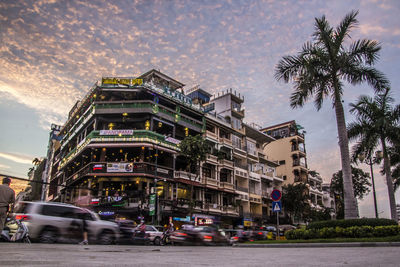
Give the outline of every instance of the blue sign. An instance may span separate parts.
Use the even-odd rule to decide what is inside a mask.
[[[280,190],[274,189],[271,194],[271,199],[274,201],[278,201],[280,200],[282,195]]]
[[[174,222],[175,221],[190,222],[190,217],[188,216],[184,217],[186,218],[177,217],[173,217]]]
[[[274,201],[273,200],[272,205],[273,212],[278,212],[282,210],[281,201]]]

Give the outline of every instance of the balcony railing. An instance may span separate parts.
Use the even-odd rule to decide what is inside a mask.
[[[217,180],[209,177],[203,177],[202,183],[206,185],[210,185],[215,186],[217,187],[219,183]]]
[[[225,159],[219,159],[219,163],[223,165],[224,166],[228,167],[233,168],[233,161]]]
[[[157,144],[161,144],[170,148],[177,150],[179,150],[177,144],[167,141],[163,135],[156,133],[152,131],[144,130],[132,130],[132,134],[122,135],[100,135],[100,131],[94,130],[86,136],[83,142],[80,143],[80,145],[71,150],[62,160],[59,167],[63,167],[70,160],[87,146],[91,141],[112,142],[151,142]]]
[[[204,206],[204,210],[208,211],[217,212],[221,212],[221,209],[222,207],[216,203],[205,203]]]
[[[237,191],[245,192],[248,193],[249,191],[249,189],[245,187],[237,186],[235,187]]]
[[[295,167],[296,166],[300,166],[306,168],[306,163],[298,160],[293,160],[293,166]]]
[[[205,133],[206,138],[207,137],[210,137],[211,139],[218,140],[218,138],[217,134],[216,134],[213,132],[207,130]]]
[[[226,145],[231,146],[232,146],[232,140],[224,137],[220,137],[219,140],[220,142]]]
[[[133,174],[131,175],[140,174],[147,174],[159,177],[166,178],[172,178],[172,170],[167,169],[163,166],[157,165],[157,174],[156,171],[156,165],[151,163],[144,162],[140,163],[122,162],[91,162],[86,165],[74,173],[69,176],[66,181],[70,182],[77,179],[89,174],[92,175],[109,175],[107,176],[126,174],[126,175]]]
[[[235,175],[238,176],[246,178],[248,178],[248,174],[247,169],[239,168],[235,167],[234,170]]]
[[[234,190],[234,185],[232,183],[228,182],[220,182],[220,187],[222,188]]]
[[[198,182],[200,182],[200,176],[198,176],[195,174],[183,171],[175,171],[174,174],[174,178],[177,179],[183,179]]]

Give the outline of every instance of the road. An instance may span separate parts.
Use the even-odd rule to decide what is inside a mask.
[[[400,266],[400,247],[361,247],[339,248],[253,248],[231,247],[171,246],[162,247],[152,246],[124,246],[118,245],[108,246],[92,245],[86,246],[66,244],[28,244],[0,243],[0,266],[156,266],[275,266],[394,266]]]

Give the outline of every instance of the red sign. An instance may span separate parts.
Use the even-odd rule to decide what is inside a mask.
[[[281,199],[282,195],[280,190],[276,189],[274,189],[271,194],[271,199],[274,201],[279,201]]]

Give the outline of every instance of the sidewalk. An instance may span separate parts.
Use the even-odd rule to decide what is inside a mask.
[[[268,244],[235,244],[234,247],[246,247],[250,248],[254,247],[259,248],[314,248],[319,247],[323,248],[330,247],[400,247],[400,242],[347,242],[345,243],[280,243],[272,244],[274,243]]]

